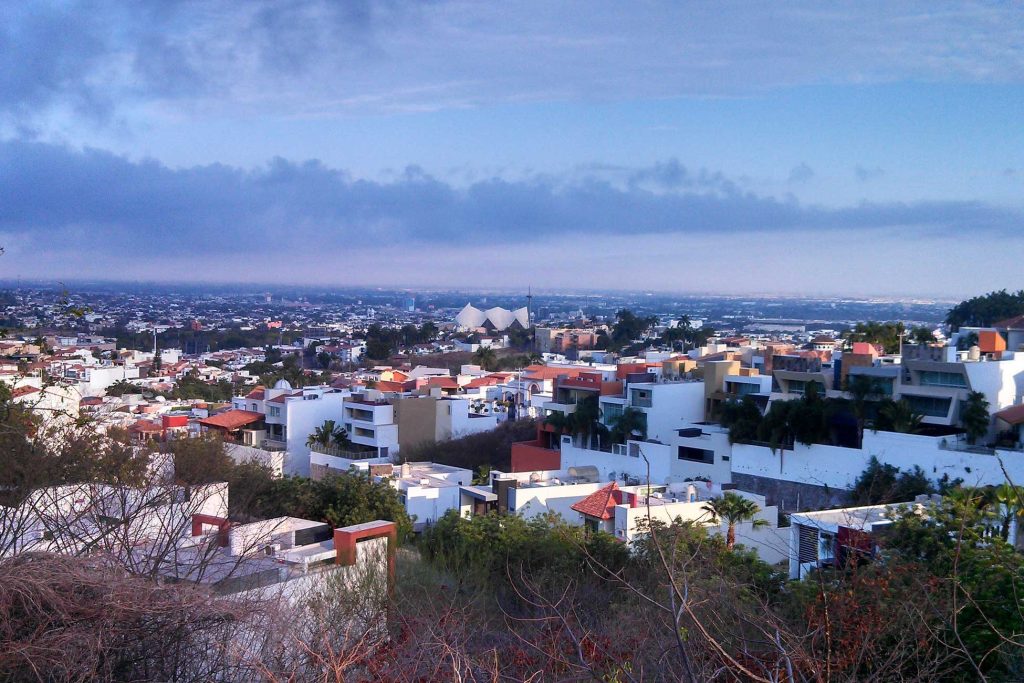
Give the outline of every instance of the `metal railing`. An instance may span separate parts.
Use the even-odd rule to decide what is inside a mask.
[[[347,449],[343,449],[337,446],[325,446],[321,444],[314,444],[310,446],[310,450],[317,453],[334,457],[352,460],[356,460],[369,459],[378,457],[378,450],[374,448],[359,450]]]

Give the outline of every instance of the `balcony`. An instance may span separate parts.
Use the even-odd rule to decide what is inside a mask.
[[[287,450],[287,446],[286,442],[274,439],[264,438],[260,447],[264,450],[274,452],[279,452]]]
[[[572,413],[576,410],[577,404],[573,403],[564,403],[553,401],[549,401],[542,403],[542,409],[546,411],[560,412],[567,415]]]
[[[325,446],[318,444],[310,445],[310,451],[320,454],[348,460],[360,460],[378,458],[378,448],[355,448],[343,449],[336,446]]]

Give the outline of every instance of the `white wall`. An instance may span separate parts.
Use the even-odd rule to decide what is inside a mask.
[[[310,452],[306,442],[310,435],[327,420],[334,420],[338,426],[343,424],[343,405],[344,395],[340,393],[324,393],[318,399],[308,400],[297,398],[288,400],[286,407],[286,419],[287,439],[286,446],[289,456],[285,464],[285,473],[292,475],[309,476]]]
[[[564,470],[570,467],[592,465],[597,467],[602,481],[607,482],[611,480],[611,473],[615,473],[615,480],[621,482],[623,473],[627,473],[643,482],[648,482],[648,466],[643,457],[635,457],[575,447],[563,437],[561,448],[561,468]],[[669,445],[638,442],[643,455],[650,461],[650,483],[663,484],[670,480],[672,472],[673,448]]]
[[[452,486],[438,487],[430,486],[426,487],[412,486],[405,489],[406,501],[406,511],[411,516],[415,516],[415,524],[425,523],[430,524],[434,523],[449,510],[454,509],[459,510],[461,501],[460,486],[454,485]]]
[[[882,463],[907,471],[917,465],[935,482],[947,473],[950,479],[962,478],[967,485],[997,485],[1007,481],[1000,466],[1000,460],[1015,484],[1024,484],[1024,460],[1019,452],[998,451],[993,455],[944,449],[940,447],[943,438],[866,430],[862,450],[820,445],[806,446],[798,443],[793,450],[771,452],[767,447],[739,444],[732,445],[732,462],[733,472],[775,479],[846,489],[851,489],[873,455]]]
[[[551,512],[558,514],[568,523],[581,526],[583,522],[581,513],[571,509],[571,506],[606,485],[608,482],[572,484],[510,489],[509,508],[526,519]]]

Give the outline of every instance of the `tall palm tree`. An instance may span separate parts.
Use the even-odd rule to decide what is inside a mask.
[[[727,491],[720,497],[713,498],[706,502],[703,508],[716,521],[722,520],[727,523],[726,545],[728,549],[733,549],[736,541],[736,524],[752,520],[753,528],[765,527],[769,523],[762,519],[755,519],[756,514],[760,511],[759,506],[754,502],[735,493]]]

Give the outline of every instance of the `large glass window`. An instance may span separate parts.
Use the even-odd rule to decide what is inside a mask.
[[[967,387],[966,379],[962,373],[952,372],[928,371],[922,371],[920,374],[920,384],[923,386],[939,386],[965,388]]]
[[[932,417],[945,417],[948,415],[951,402],[950,398],[924,396],[904,395],[903,398],[907,400],[913,410],[922,415]]]

